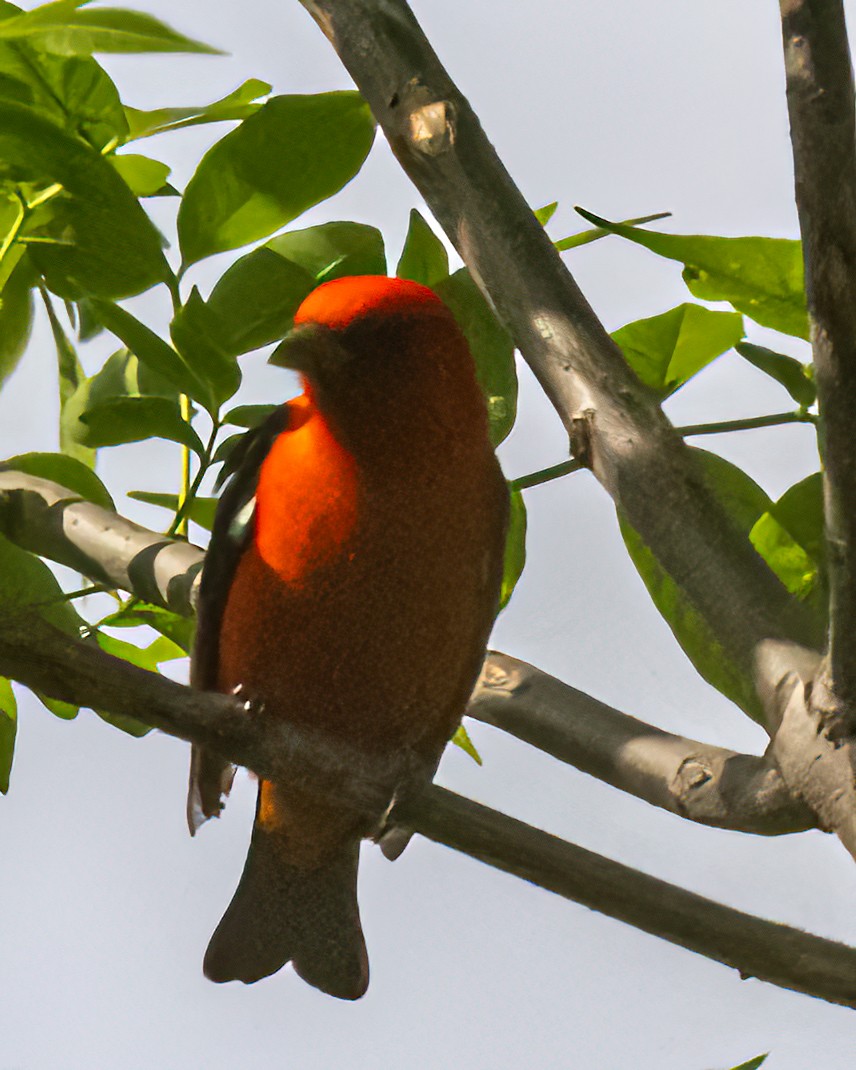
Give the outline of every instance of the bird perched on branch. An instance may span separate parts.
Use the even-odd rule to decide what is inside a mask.
[[[458,725],[476,679],[498,603],[508,505],[506,486],[489,441],[487,413],[468,346],[452,315],[431,290],[407,280],[369,276],[343,278],[323,284],[304,301],[273,361],[301,371],[305,390],[244,439],[242,457],[219,503],[201,586],[192,678],[198,688],[240,693],[259,708],[261,717],[316,731],[374,756],[418,755],[431,770]],[[254,982],[290,962],[307,983],[340,998],[357,999],[368,987],[368,964],[356,897],[359,843],[372,829],[340,799],[311,785],[261,781],[250,849],[238,888],[208,947],[203,968],[211,980]],[[232,768],[216,755],[194,747],[188,805],[191,830],[221,810],[221,793],[228,790]]]

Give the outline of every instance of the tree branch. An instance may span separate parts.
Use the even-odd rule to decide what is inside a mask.
[[[757,643],[773,636],[809,642],[813,630],[804,609],[787,592],[724,513],[693,458],[660,409],[655,396],[638,381],[586,301],[488,141],[475,114],[440,63],[404,0],[301,0],[330,41],[372,109],[398,159],[501,316],[564,423],[575,447],[662,565],[706,621],[726,652],[751,675]]]
[[[830,1001],[856,1007],[856,950],[724,907],[575,846],[433,785],[394,807],[390,819],[491,865],[737,969],[749,975]],[[407,778],[407,763],[386,761],[341,745],[340,741],[261,718],[233,697],[199,692],[114,658],[93,644],[68,637],[34,615],[23,630],[18,623],[0,622],[0,672],[53,696],[76,704],[93,705],[152,723],[172,735],[205,743],[263,776],[312,785],[312,790],[333,793],[377,823],[396,784]]]
[[[824,488],[830,584],[830,660],[831,688],[845,704],[856,705],[856,452],[853,448],[853,422],[856,411],[856,205],[856,118],[852,67],[842,0],[780,0],[797,204],[803,247],[807,296],[821,420],[824,463]]]
[[[771,835],[804,830],[817,824],[812,812],[784,790],[780,773],[771,761],[683,739],[628,717],[525,663],[496,652],[489,655],[467,714],[493,725],[625,791],[700,823]],[[37,477],[6,470],[0,473],[0,531],[27,549],[74,568],[89,571],[110,584],[189,616],[204,553],[197,547],[160,536],[92,504],[80,501],[67,489]],[[99,705],[96,696],[81,700],[83,705]]]
[[[395,807],[391,816],[427,837],[586,906],[739,970],[743,978],[753,977],[850,1007],[856,1007],[856,950],[785,926],[744,914],[566,842],[540,830],[435,786],[423,796]]]
[[[668,733],[612,708],[528,664],[501,653],[490,652],[466,714],[498,728],[571,765],[649,803],[701,824],[772,836],[817,827],[817,820],[810,808],[790,794],[776,765],[769,759],[738,753]]]

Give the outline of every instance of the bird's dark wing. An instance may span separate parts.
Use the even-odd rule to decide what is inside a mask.
[[[240,559],[254,532],[255,496],[261,466],[276,438],[289,427],[291,413],[289,404],[276,409],[259,427],[248,432],[235,447],[227,460],[221,479],[229,479],[218,503],[200,584],[197,606],[197,628],[191,660],[191,685],[202,690],[217,690],[220,628],[231,584]],[[232,764],[206,748],[193,744],[187,804],[187,820],[192,835],[210,817],[219,815],[223,805],[221,796],[229,794],[234,773]]]

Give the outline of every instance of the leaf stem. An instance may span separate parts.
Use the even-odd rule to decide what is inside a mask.
[[[204,477],[210,465],[216,438],[221,426],[220,420],[215,419],[195,476],[191,483],[190,476],[190,450],[184,446],[182,457],[183,464],[182,479],[182,486],[174,519],[166,533],[167,537],[178,536],[186,539],[188,534],[189,513]],[[190,402],[186,396],[182,394],[182,416],[188,420]],[[186,416],[184,407],[185,401],[188,407]]]
[[[580,461],[572,458],[558,464],[517,478],[509,481],[509,487],[511,491],[519,491],[551,481],[555,479],[579,470],[583,467]]]

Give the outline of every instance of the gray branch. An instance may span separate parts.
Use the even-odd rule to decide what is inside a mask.
[[[780,0],[796,194],[802,240],[812,344],[820,408],[824,462],[824,490],[831,597],[830,658],[831,690],[848,706],[856,705],[856,451],[853,447],[853,422],[856,411],[856,254],[856,118],[852,67],[842,0]]]
[[[755,833],[776,834],[801,831],[817,824],[812,812],[788,793],[777,768],[770,760],[713,747],[664,732],[613,709],[529,665],[495,652],[489,655],[467,713],[496,726],[538,748],[648,802],[698,822]],[[47,480],[13,471],[0,472],[0,531],[25,548],[177,612],[189,615],[204,555],[200,548],[156,534],[94,504],[77,499],[72,492]]]
[[[390,820],[554,892],[737,969],[748,976],[856,1008],[856,950],[725,907],[575,846],[433,785],[396,805]],[[54,697],[80,705],[91,705],[147,721],[176,736],[205,743],[266,777],[313,785],[311,790],[334,793],[378,823],[394,787],[407,779],[406,761],[382,762],[324,736],[269,722],[231,696],[198,692],[109,655],[94,644],[68,637],[34,615],[23,630],[18,622],[0,621],[0,672]]]
[[[769,759],[740,753],[671,734],[620,712],[528,664],[501,653],[489,653],[467,712],[471,717],[497,727],[567,763],[649,803],[699,823],[764,835],[791,833],[816,827],[818,821],[808,806],[791,796],[777,767]]]

